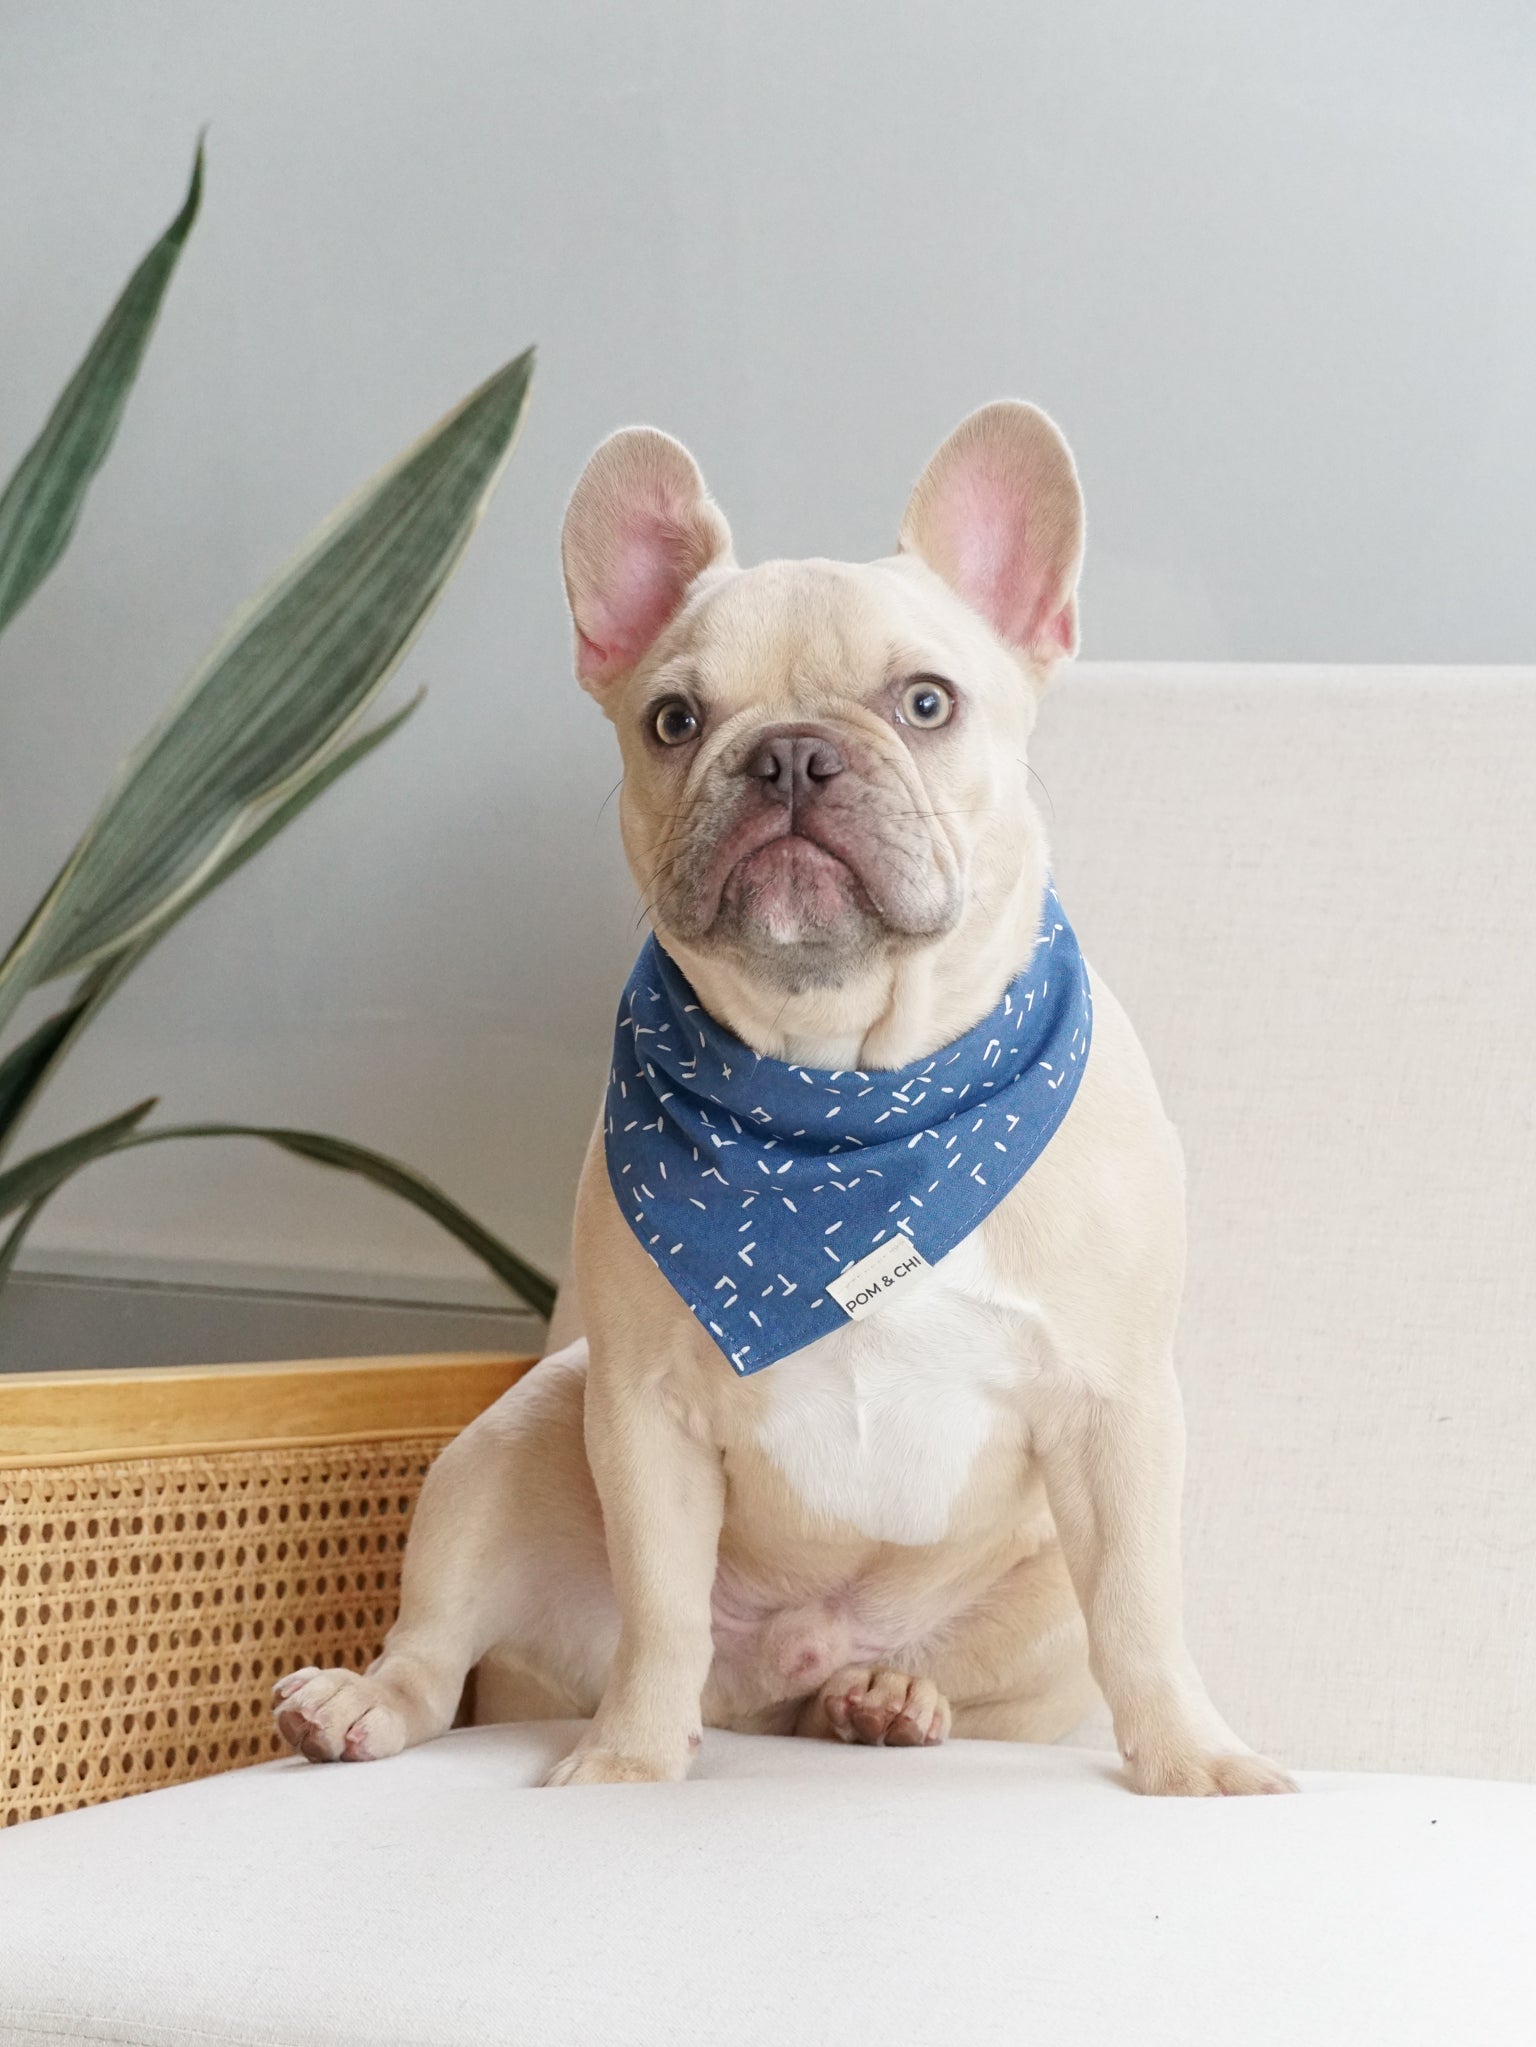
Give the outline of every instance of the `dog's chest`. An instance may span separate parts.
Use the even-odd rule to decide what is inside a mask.
[[[810,1512],[848,1522],[872,1539],[912,1545],[940,1542],[951,1532],[954,1509],[985,1448],[998,1431],[1017,1427],[1018,1390],[1039,1371],[1034,1339],[1041,1319],[1038,1302],[1000,1283],[978,1236],[973,1234],[901,1296],[874,1313],[768,1369],[765,1410],[756,1430],[759,1445]]]

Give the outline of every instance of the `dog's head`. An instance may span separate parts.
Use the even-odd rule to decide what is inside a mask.
[[[562,549],[580,679],[617,727],[624,758],[623,835],[631,867],[662,940],[785,992],[835,987],[888,955],[932,946],[1000,903],[1021,872],[1035,826],[1024,756],[1040,693],[1055,662],[1077,649],[1076,587],[1083,549],[1083,505],[1070,452],[1052,421],[1032,406],[1000,402],[971,415],[937,451],[911,495],[894,556],[865,566],[815,560],[737,566],[727,525],[685,448],[643,427],[615,433],[591,458],[566,512]]]

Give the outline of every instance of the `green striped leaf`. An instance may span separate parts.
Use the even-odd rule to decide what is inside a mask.
[[[100,1156],[121,1148],[144,1118],[156,1105],[157,1098],[148,1098],[126,1112],[26,1158],[0,1176],[0,1220],[51,1191],[76,1170]]]
[[[333,783],[392,735],[417,710],[425,692],[420,692],[391,716],[351,739],[317,763],[306,780],[264,815],[258,824],[221,857],[194,890],[144,936],[90,971],[68,1004],[42,1022],[0,1062],[0,1158],[14,1138],[20,1122],[83,1029],[150,950],[187,913],[252,858]],[[0,1247],[0,1277],[8,1269],[5,1249]]]
[[[0,967],[0,1024],[27,986],[90,965],[165,923],[258,823],[262,811],[293,793],[381,689],[434,606],[475,529],[506,462],[522,415],[533,365],[531,349],[499,371],[328,521],[262,595],[240,612],[166,719],[126,764],[104,806]]]
[[[47,1202],[48,1195],[41,1195],[28,1205],[0,1244],[0,1291],[3,1291],[32,1225]]]
[[[83,988],[66,1006],[44,1020],[0,1062],[0,1148],[33,1102],[80,1025],[92,999]]]
[[[389,1157],[332,1136],[284,1128],[227,1123],[172,1126],[141,1132],[135,1126],[153,1104],[144,1103],[120,1118],[23,1163],[0,1178],[0,1219],[25,1202],[32,1204],[0,1251],[0,1285],[38,1206],[71,1174],[101,1155],[184,1139],[257,1138],[296,1156],[354,1174],[415,1206],[463,1244],[504,1284],[544,1319],[552,1312],[556,1291],[554,1282],[481,1225],[432,1182]],[[30,1176],[20,1200],[7,1197],[7,1182],[21,1186],[23,1176]],[[63,1158],[72,1148],[77,1155]]]
[[[427,1178],[387,1156],[332,1136],[275,1127],[213,1124],[175,1126],[145,1134],[133,1141],[141,1144],[179,1137],[249,1137],[261,1139],[303,1159],[354,1174],[412,1204],[450,1233],[543,1318],[550,1316],[556,1293],[554,1281],[485,1229]]]
[[[420,688],[403,706],[386,718],[316,759],[283,799],[258,815],[251,828],[215,860],[197,883],[146,934],[127,949],[137,961],[171,927],[248,862],[347,771],[370,754],[416,712],[426,695]]]
[[[0,497],[0,630],[19,611],[47,576],[68,544],[90,484],[112,443],[167,289],[200,204],[204,149],[199,141],[187,197],[176,218],[139,264],[37,438]]]

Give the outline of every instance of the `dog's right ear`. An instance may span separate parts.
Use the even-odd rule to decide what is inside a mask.
[[[681,443],[652,428],[628,428],[611,435],[594,453],[577,484],[566,513],[562,536],[563,571],[576,634],[576,672],[581,684],[595,695],[637,664],[682,603],[690,586],[707,568],[732,561],[730,530],[708,493],[696,463]]]

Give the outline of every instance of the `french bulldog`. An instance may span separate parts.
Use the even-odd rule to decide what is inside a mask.
[[[1185,1255],[1182,1157],[1137,1036],[1108,988],[1092,975],[1092,1044],[1064,1117],[1034,1162],[967,1235],[866,1314],[830,1310],[826,1333],[758,1372],[733,1363],[620,1204],[601,1116],[579,1184],[571,1267],[542,1360],[441,1454],[424,1484],[404,1561],[401,1614],[368,1674],[304,1668],[275,1686],[277,1725],[314,1761],[381,1759],[449,1728],[471,1669],[494,1656],[501,1718],[582,1717],[590,1725],[546,1781],[564,1785],[681,1779],[704,1726],[916,1748],[956,1736],[1051,1742],[1078,1724],[1103,1692],[1131,1786],[1162,1795],[1281,1792],[1295,1787],[1218,1717],[1184,1642],[1179,1537],[1184,1435],[1173,1353]],[[1040,942],[1048,884],[1046,836],[1028,784],[1027,743],[1051,673],[1076,652],[1085,515],[1073,457],[1056,426],[1032,405],[1001,401],[966,418],[920,475],[889,559],[735,562],[729,530],[688,451],[660,431],[629,428],[598,447],[569,502],[562,542],[578,679],[615,727],[623,759],[622,840],[661,952],[709,1020],[772,1070],[865,1082],[937,1057],[995,1009]]]

